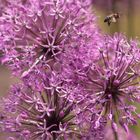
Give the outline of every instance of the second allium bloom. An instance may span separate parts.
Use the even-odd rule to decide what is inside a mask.
[[[128,104],[137,101],[139,101],[140,97],[139,86],[139,80],[140,72],[139,70],[140,66],[140,62],[139,55],[140,57],[140,52],[139,47],[138,49],[135,41],[130,41],[130,44],[124,36],[119,34],[116,34],[112,37],[105,37],[105,41],[104,46],[105,47],[99,48],[99,59],[92,65],[87,73],[88,85],[88,90],[92,92],[91,96],[92,96],[91,104],[88,106],[92,107],[91,106],[96,110],[97,108],[99,115],[95,127],[98,127],[100,124],[100,119],[104,116],[105,116],[111,121],[113,130],[117,132],[117,128],[116,123],[119,122],[119,123],[126,131],[128,130],[127,126],[130,124],[136,124],[136,118],[140,116],[136,113],[136,107]]]

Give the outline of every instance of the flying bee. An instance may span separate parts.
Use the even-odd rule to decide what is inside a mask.
[[[118,13],[115,13],[111,14],[105,17],[104,22],[108,22],[107,23],[109,27],[111,23],[113,23],[118,22],[116,21],[120,18],[120,14]]]

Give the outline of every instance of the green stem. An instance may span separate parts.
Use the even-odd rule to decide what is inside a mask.
[[[118,134],[113,130],[114,138],[114,140],[120,140],[118,138]]]
[[[56,140],[56,134],[53,134],[53,140]]]
[[[128,25],[128,29],[127,27],[128,31],[127,30],[129,37],[133,37],[134,33],[134,27],[133,29],[134,25],[134,17],[133,19],[134,15],[134,1],[130,0],[128,0],[128,17],[127,15],[128,19],[128,23],[127,21]]]
[[[114,140],[119,140],[118,135],[118,133],[112,128],[114,136]],[[115,123],[117,122],[116,119],[115,115],[113,115],[113,119]]]

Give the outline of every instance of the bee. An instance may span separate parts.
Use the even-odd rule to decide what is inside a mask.
[[[118,22],[116,21],[120,18],[120,14],[118,13],[115,13],[111,14],[105,17],[104,22],[108,22],[107,23],[109,27],[111,23],[113,23]]]

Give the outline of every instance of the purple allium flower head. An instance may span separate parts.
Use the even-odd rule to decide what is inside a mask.
[[[128,41],[124,35],[118,34],[116,34],[112,37],[106,36],[104,40],[104,44],[102,48],[101,47],[98,49],[99,53],[99,56],[97,61],[93,63],[86,74],[84,83],[86,88],[90,92],[91,98],[90,105],[89,103],[89,108],[93,107],[93,111],[97,109],[99,116],[96,122],[97,125],[95,127],[100,125],[100,119],[104,116],[108,117],[106,119],[111,121],[112,128],[116,133],[117,131],[117,121],[127,132],[128,130],[128,125],[130,124],[132,125],[137,123],[136,118],[140,117],[136,112],[136,108],[133,104],[133,102],[138,101],[139,103],[140,99],[139,82],[140,70],[139,72],[140,64],[140,51],[137,45],[136,41],[132,41],[128,42]],[[87,84],[86,84],[85,80],[86,81],[87,79]]]
[[[50,86],[46,87],[43,92],[39,92],[32,89],[31,86],[19,85],[17,85],[12,87],[11,93],[9,97],[4,100],[5,104],[5,109],[7,113],[7,117],[3,122],[5,129],[6,132],[10,132],[16,135],[15,136],[19,135],[18,136],[22,139],[24,138],[26,140],[32,139],[37,140],[45,140],[68,139],[75,139],[79,137],[80,135],[80,130],[78,126],[79,121],[76,120],[77,116],[76,111],[76,105],[72,102],[69,101],[67,96],[64,96],[61,89],[55,89],[54,91],[54,88]]]
[[[4,53],[4,58],[2,62],[5,62],[12,68],[13,72],[17,74],[18,72],[23,73],[22,75],[23,77],[29,73],[34,68],[40,63],[45,62],[49,66],[54,64],[58,59],[59,54],[62,53],[67,46],[71,45],[71,41],[72,42],[76,41],[78,45],[80,35],[81,36],[86,36],[87,30],[95,18],[89,12],[89,6],[90,0],[82,1],[84,0],[76,0],[78,1],[72,0],[69,1],[65,0],[29,0],[23,4],[21,3],[10,2],[1,19],[1,24],[5,27],[2,27],[3,33],[4,49],[2,49]]]

